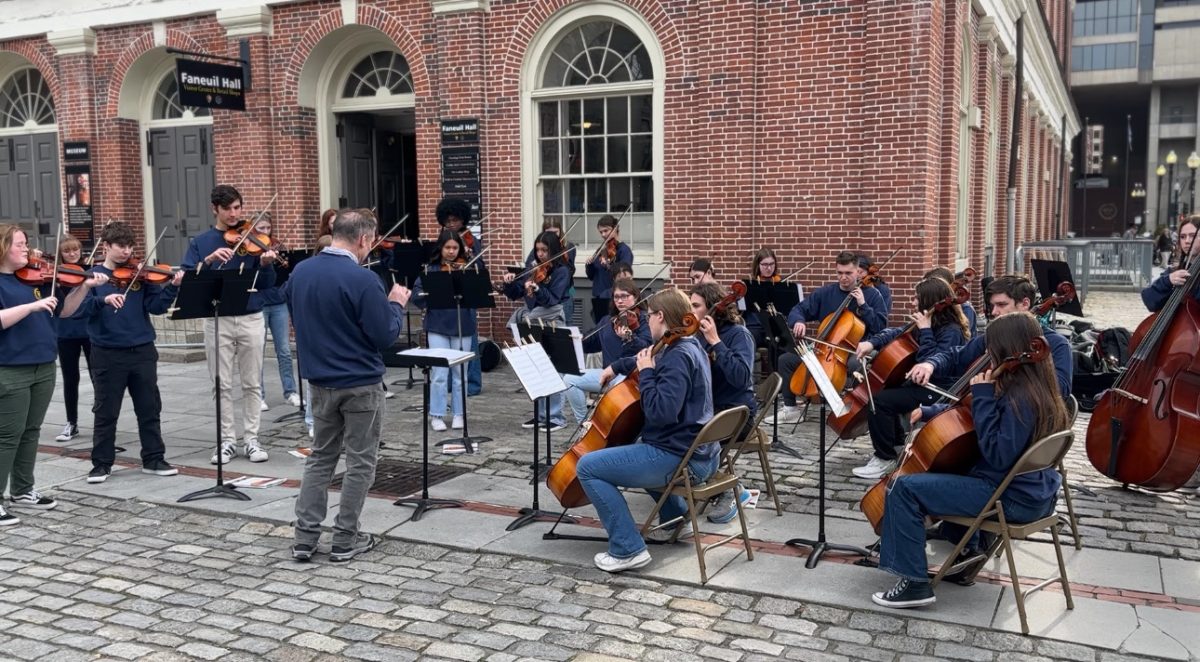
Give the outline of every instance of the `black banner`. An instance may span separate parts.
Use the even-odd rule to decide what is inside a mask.
[[[229,110],[245,110],[243,67],[209,63],[196,60],[176,59],[176,71],[181,105],[188,106],[215,108]]]
[[[473,117],[464,119],[442,120],[441,124],[442,162],[442,181],[443,195],[463,199],[470,204],[472,211],[470,222],[478,221],[482,217],[481,198],[480,147],[479,121]]]
[[[74,164],[64,166],[66,182],[67,201],[66,234],[74,237],[82,243],[85,251],[90,251],[95,239],[92,202],[91,197],[92,191],[90,175],[90,164]]]
[[[90,154],[89,143],[85,141],[71,142],[63,142],[64,161],[90,161]]]

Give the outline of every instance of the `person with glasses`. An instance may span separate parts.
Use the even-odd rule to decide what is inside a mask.
[[[1176,287],[1184,285],[1190,276],[1187,266],[1191,250],[1197,234],[1197,230],[1200,226],[1200,214],[1193,214],[1179,229],[1179,251],[1173,265],[1164,268],[1160,276],[1141,292],[1143,303],[1150,312],[1157,312],[1161,310]],[[1200,291],[1192,295],[1200,300]]]
[[[603,365],[607,367],[620,358],[633,358],[642,349],[651,344],[649,327],[643,307],[637,303],[638,289],[631,279],[622,278],[615,281],[610,311],[600,321],[595,332],[584,339],[583,348],[585,353],[601,352]],[[562,378],[569,388],[565,392],[565,397],[577,421],[583,426],[587,417],[587,393],[601,393],[600,378],[603,373],[602,369],[585,369],[581,375],[564,374]],[[625,378],[621,375],[614,384]]]

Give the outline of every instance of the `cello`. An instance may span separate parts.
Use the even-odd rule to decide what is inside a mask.
[[[825,373],[839,392],[845,387],[848,372],[847,363],[849,356],[854,353],[866,332],[866,325],[856,314],[849,311],[848,307],[853,298],[848,292],[838,309],[826,316],[820,324],[818,334],[815,338],[817,346],[813,349]],[[810,378],[806,364],[801,363],[792,376],[789,387],[796,396],[812,400],[820,396],[816,381]],[[860,280],[856,288],[872,287],[880,281],[879,265],[872,265],[867,276]]]
[[[635,369],[627,378],[604,393],[597,404],[591,418],[591,424],[581,439],[570,447],[553,466],[546,477],[547,486],[564,508],[569,509],[587,505],[589,500],[577,475],[578,460],[585,454],[611,446],[626,445],[636,440],[644,425],[645,419],[642,409],[638,384],[639,371]],[[684,326],[669,329],[652,347],[652,355],[656,354],[680,338],[694,334],[699,328],[699,320],[690,313],[683,317]]]
[[[1189,276],[1183,285],[1176,288],[1162,309],[1140,323],[1130,339],[1130,358],[1124,371],[1098,401],[1090,419],[1086,436],[1086,449],[1089,460],[1099,472],[1121,483],[1135,485],[1154,491],[1171,491],[1184,485],[1200,465],[1200,355],[1196,352],[1200,337],[1200,304],[1192,295],[1200,278],[1200,260],[1194,259],[1188,269]]]

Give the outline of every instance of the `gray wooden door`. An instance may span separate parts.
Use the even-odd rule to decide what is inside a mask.
[[[30,246],[40,248],[47,253],[53,251],[58,227],[62,220],[62,207],[61,200],[62,182],[59,171],[57,134],[53,132],[0,138],[0,218],[17,223],[27,234]]]
[[[149,130],[148,145],[153,187],[155,234],[167,230],[156,252],[157,259],[176,265],[183,256],[192,237],[204,231],[213,219],[209,200],[215,177],[209,126],[186,126]]]
[[[337,133],[340,144],[342,171],[342,190],[339,200],[339,207],[366,208],[375,208],[379,205],[376,193],[376,166],[373,119],[370,115],[356,114],[343,114],[338,116],[338,126]]]

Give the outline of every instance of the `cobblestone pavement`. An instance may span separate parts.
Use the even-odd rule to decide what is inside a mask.
[[[104,659],[179,660],[552,660],[781,660],[1060,660],[1113,662],[1142,659],[1077,645],[903,617],[866,613],[748,594],[606,574],[592,569],[504,555],[467,553],[431,545],[389,541],[346,565],[295,563],[286,556],[292,529],[258,521],[64,492],[58,509],[26,517],[0,537],[0,658],[51,661]]]

